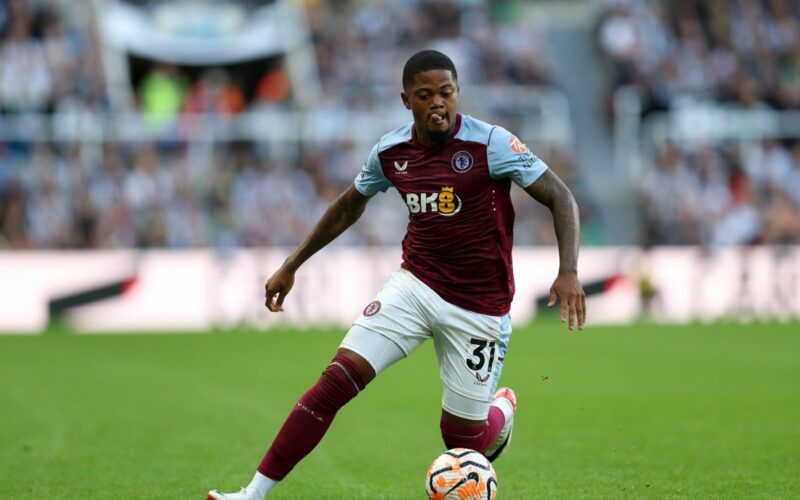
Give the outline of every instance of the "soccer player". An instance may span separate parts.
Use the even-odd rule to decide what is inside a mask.
[[[446,448],[463,447],[476,450],[495,461],[510,441],[516,402],[513,390],[504,387],[495,392],[511,332],[509,311],[514,289],[511,257],[514,215],[509,195],[512,181],[552,211],[561,264],[550,292],[548,307],[561,300],[561,320],[582,330],[585,322],[585,296],[577,275],[579,224],[577,204],[567,187],[548,167],[508,130],[457,113],[459,90],[456,68],[445,54],[427,49],[410,57],[403,70],[401,100],[413,116],[413,122],[386,134],[376,143],[355,182],[332,203],[315,227],[266,283],[266,307],[273,312],[282,311],[284,299],[293,286],[295,273],[302,264],[358,220],[372,196],[394,185],[409,209],[409,221],[403,247],[402,264],[354,322],[336,354],[315,385],[304,394],[290,412],[248,486],[237,493],[209,492],[208,499],[260,500],[318,445],[339,409],[357,395],[378,374],[429,339],[433,339],[443,385],[441,433]]]

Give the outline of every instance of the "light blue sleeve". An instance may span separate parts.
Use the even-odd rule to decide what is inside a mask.
[[[384,192],[393,184],[386,178],[382,171],[378,157],[378,144],[376,144],[369,155],[369,157],[356,178],[354,184],[355,188],[364,196],[372,196],[379,191]]]
[[[487,154],[490,176],[495,179],[509,177],[520,187],[525,188],[529,186],[541,176],[549,168],[546,164],[529,150],[521,141],[504,128],[496,126],[490,135]]]

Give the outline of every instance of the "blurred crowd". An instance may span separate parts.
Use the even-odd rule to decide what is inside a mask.
[[[644,112],[669,109],[699,100],[711,100],[745,108],[800,109],[800,3],[790,0],[677,0],[669,2],[646,2],[610,0],[598,25],[598,38],[601,49],[610,57],[614,68],[614,89],[624,85],[632,85],[638,88],[644,97]]]
[[[320,143],[302,148],[297,156],[270,151],[266,145],[245,141],[207,143],[193,147],[161,146],[155,143],[60,143],[40,142],[34,145],[31,154],[12,166],[6,153],[3,170],[13,174],[0,182],[0,247],[16,249],[45,248],[109,248],[283,246],[293,246],[301,240],[336,196],[352,182],[363,159],[356,158],[352,143]],[[335,242],[339,245],[399,245],[407,222],[407,209],[395,192],[376,196],[366,216]],[[522,190],[515,190],[518,223],[517,242],[532,244],[556,243],[548,212],[528,198]],[[572,187],[578,197],[585,193],[569,158],[555,151],[549,163]],[[584,227],[587,241],[597,240],[597,227],[589,222]]]
[[[321,76],[325,105],[350,109],[372,109],[395,102],[403,65],[410,54],[425,48],[432,48],[442,51],[452,58],[459,72],[459,81],[471,85],[553,85],[546,45],[534,23],[518,18],[515,2],[459,2],[452,0],[389,0],[385,2],[339,1],[335,2],[307,1],[308,17]]]
[[[693,109],[713,105],[734,110],[800,110],[800,3],[789,0],[677,0],[670,2],[638,2],[613,0],[607,2],[598,26],[598,42],[613,65],[612,92],[625,85],[637,89],[642,99],[643,115],[656,111]],[[646,244],[699,244],[711,246],[733,244],[800,242],[800,141],[768,141],[719,142],[710,144],[669,144],[659,150],[644,182],[645,240]]]
[[[685,150],[674,144],[668,144],[659,152],[655,169],[648,174],[645,184],[647,229],[645,241],[650,244],[698,244],[710,247],[725,245],[766,243],[779,244],[800,242],[800,140],[788,142],[765,140],[759,143],[742,146],[737,144],[707,145]]]
[[[84,109],[99,111],[107,109],[107,101],[97,39],[88,22],[89,16],[77,16],[66,20],[56,4],[24,0],[7,0],[0,3],[0,110],[4,114],[34,112],[54,112]]]
[[[299,243],[335,196],[353,181],[366,154],[350,140],[294,142],[282,146],[245,140],[195,141],[158,140],[66,142],[50,139],[0,141],[0,248],[23,249],[81,248],[290,246]],[[373,110],[398,105],[398,89],[404,60],[418,48],[435,47],[453,56],[462,84],[546,85],[551,83],[543,46],[533,29],[515,18],[506,1],[493,4],[435,1],[341,2],[305,2],[323,93],[314,107],[334,111]],[[72,19],[57,3],[43,0],[11,0],[1,4],[0,21],[4,27],[0,41],[0,117],[78,110],[100,112],[109,110],[95,26],[84,19]],[[285,69],[271,61],[253,78],[221,68],[188,68],[152,61],[133,83],[134,105],[155,123],[167,124],[188,114],[231,116],[253,108],[292,109],[291,88]],[[365,245],[399,244],[407,221],[407,211],[396,193],[373,200],[368,214],[336,244]],[[520,208],[518,240],[523,243],[555,242],[548,212],[525,199]],[[562,149],[545,145],[536,152],[558,170],[581,196],[589,196],[570,156]]]
[[[306,156],[300,165],[274,161],[270,153],[249,142],[204,144],[205,151],[182,147],[165,148],[152,143],[122,145],[117,143],[73,144],[37,143],[27,166],[16,179],[5,184],[4,205],[0,229],[4,246],[15,248],[68,248],[187,247],[206,246],[229,247],[248,245],[288,245],[297,243],[335,194],[330,192],[319,196],[314,176],[320,163]]]
[[[352,181],[367,152],[351,139],[297,140],[281,144],[233,140],[210,141],[162,140],[64,142],[48,138],[0,140],[0,248],[72,248],[292,246],[306,234],[334,197]],[[522,134],[532,115],[505,91],[506,101],[469,89],[555,86],[547,46],[538,29],[517,12],[517,1],[467,2],[422,0],[373,2],[305,0],[304,5],[320,81],[320,95],[312,102],[296,102],[286,65],[275,58],[239,67],[188,67],[132,58],[131,105],[154,123],[168,126],[190,115],[228,117],[248,111],[309,109],[326,113],[339,127],[345,112],[378,111],[395,117],[402,66],[410,53],[422,48],[436,48],[450,55],[458,67],[466,111]],[[649,2],[607,0],[597,27],[599,45],[612,63],[613,88],[633,84],[644,97],[644,112],[681,108],[702,101],[740,108],[800,109],[800,4],[786,0],[737,0]],[[645,243],[714,245],[800,242],[800,141],[765,140],[755,143],[668,144],[659,151],[643,183]],[[108,98],[95,15],[82,15],[65,0],[8,0],[0,3],[0,119],[75,111],[116,112]],[[564,143],[528,142],[531,147],[570,185],[581,206],[585,244],[607,243],[587,181]],[[368,214],[336,244],[387,245],[400,243],[408,213],[395,193],[373,200]],[[550,214],[519,190],[512,190],[518,217],[516,240],[522,244],[555,244]]]

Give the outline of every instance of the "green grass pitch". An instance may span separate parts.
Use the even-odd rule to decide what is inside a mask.
[[[571,334],[560,324],[545,320],[514,331],[501,384],[514,387],[520,401],[513,443],[496,465],[500,498],[800,498],[800,324],[595,327]],[[204,334],[82,336],[54,333],[38,336],[0,336],[0,481],[4,498],[201,499],[209,488],[236,490],[248,482],[258,461],[297,398],[313,382],[332,355],[343,331],[241,331]],[[342,410],[322,444],[275,491],[274,498],[423,499],[426,466],[444,449],[439,436],[440,383],[432,345],[427,345],[374,381],[363,394]]]

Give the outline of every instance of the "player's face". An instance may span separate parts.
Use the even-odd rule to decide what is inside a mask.
[[[415,74],[414,82],[400,94],[406,107],[411,110],[415,121],[418,139],[424,144],[436,142],[446,139],[453,126],[456,117],[458,98],[458,87],[450,70],[431,70]]]

